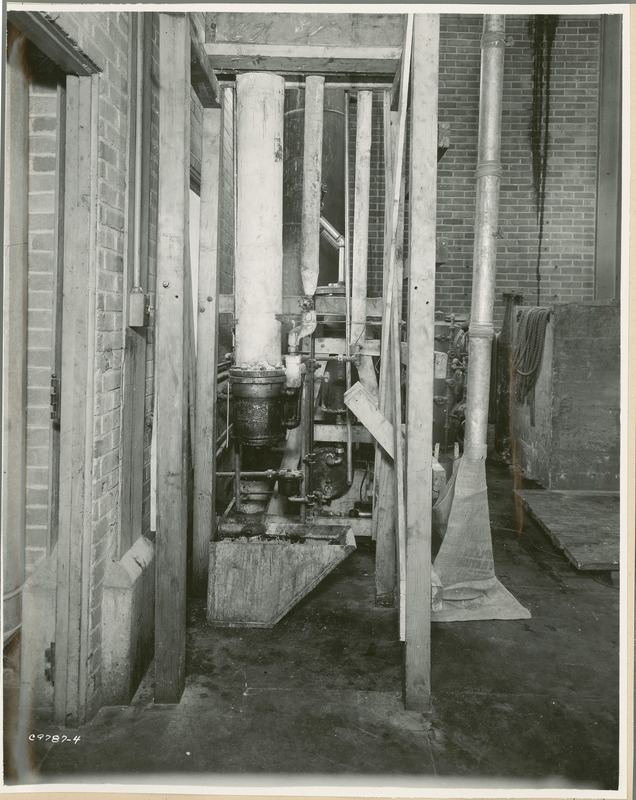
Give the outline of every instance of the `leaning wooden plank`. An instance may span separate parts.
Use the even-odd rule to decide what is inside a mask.
[[[155,701],[159,703],[177,703],[185,686],[186,572],[187,532],[186,449],[187,409],[184,358],[185,300],[184,261],[189,180],[190,106],[190,31],[187,16],[160,13],[159,107],[160,115],[156,323],[157,516],[155,624]]]
[[[419,354],[409,362],[407,378],[406,559],[407,576],[406,619],[406,709],[425,712],[430,706],[430,624],[431,590],[431,473],[433,406],[434,313],[435,281],[435,249],[437,158],[437,110],[439,55],[439,14],[416,14],[414,24],[413,70],[411,91],[410,212],[409,249],[410,256],[409,309],[407,334],[410,352]]]
[[[203,138],[201,180],[199,260],[196,391],[194,445],[193,588],[197,594],[206,594],[209,557],[209,543],[215,531],[216,408],[217,404],[216,383],[218,352],[218,290],[219,286],[218,247],[220,170],[222,130],[222,113],[220,109],[205,109],[203,113]]]
[[[396,120],[398,125],[392,125],[393,173],[391,184],[392,189],[391,220],[389,231],[390,239],[388,271],[385,287],[385,303],[383,317],[383,328],[386,332],[382,344],[382,356],[387,372],[387,379],[392,383],[393,417],[395,422],[394,435],[394,474],[396,506],[396,531],[398,559],[400,622],[400,639],[405,639],[406,568],[405,535],[406,522],[404,500],[404,467],[402,438],[399,434],[402,420],[400,330],[398,317],[401,307],[403,216],[401,209],[404,203],[404,183],[402,179],[406,133],[407,99],[410,75],[413,28],[413,15],[408,15],[403,50],[400,82],[403,88]],[[388,122],[389,112],[385,107],[385,114]]]
[[[377,404],[369,393],[361,383],[357,382],[345,392],[344,397],[345,404],[365,426],[389,456],[393,457],[395,447],[393,425],[378,408]]]
[[[376,603],[392,605],[395,597],[396,577],[395,498],[395,489],[394,466],[392,461],[381,447],[376,446],[375,461],[374,513],[373,517],[376,546],[375,575]],[[385,91],[383,97],[383,117],[385,176],[385,212],[383,268],[383,296],[386,296],[390,262],[393,185],[393,145],[391,133],[390,93]],[[388,380],[389,372],[388,359],[380,365],[379,388],[379,408],[392,423],[394,414],[393,383]],[[383,326],[381,337],[389,337],[389,328]],[[400,67],[396,75],[402,71]]]

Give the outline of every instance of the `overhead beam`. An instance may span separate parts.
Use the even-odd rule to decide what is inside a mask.
[[[308,73],[329,74],[338,73],[393,76],[398,65],[401,51],[401,47],[391,46],[355,47],[336,45],[304,45],[207,42],[205,47],[210,67],[218,72],[251,71],[269,71],[281,73]]]
[[[263,11],[255,11],[248,13],[226,11],[206,13],[205,38],[207,42],[301,45],[334,45],[357,46],[388,45],[401,46],[404,35],[406,14],[337,13],[296,13]]]

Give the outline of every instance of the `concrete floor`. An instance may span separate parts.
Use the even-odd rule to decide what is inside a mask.
[[[616,789],[618,777],[619,593],[602,574],[578,573],[529,520],[518,543],[509,470],[490,466],[488,479],[497,576],[533,614],[531,620],[448,623],[432,625],[432,711],[427,715],[406,713],[402,706],[403,647],[398,640],[396,610],[374,607],[373,544],[365,542],[272,630],[207,628],[204,601],[191,601],[188,615],[187,686],[180,705],[167,707],[152,705],[152,667],[131,706],[102,709],[93,721],[79,729],[80,743],[50,746],[37,752],[40,781],[215,785],[346,785],[382,787],[477,786]]]

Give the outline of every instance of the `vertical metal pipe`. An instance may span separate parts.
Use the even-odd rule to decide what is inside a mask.
[[[469,457],[484,458],[486,450],[491,363],[491,344],[493,333],[493,313],[496,267],[497,230],[501,172],[501,125],[505,36],[505,15],[484,15],[482,47],[478,149],[478,160],[476,174],[476,202],[471,321],[469,330],[470,342],[470,359],[467,383],[465,442],[465,452]]]

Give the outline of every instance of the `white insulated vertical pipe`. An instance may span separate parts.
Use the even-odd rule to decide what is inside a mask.
[[[468,374],[465,433],[465,454],[478,459],[485,458],[486,452],[492,340],[493,332],[493,312],[495,287],[498,218],[501,172],[501,129],[503,74],[505,41],[505,15],[484,15],[482,42],[482,54],[478,146],[478,160],[476,174],[476,204],[471,319],[469,330],[470,342],[470,357]]]
[[[282,313],[283,215],[283,148],[284,78],[270,73],[245,73],[236,77],[237,179],[236,185],[237,199],[235,266],[235,361],[238,366],[261,363],[276,366],[281,364],[281,324],[275,316]]]

